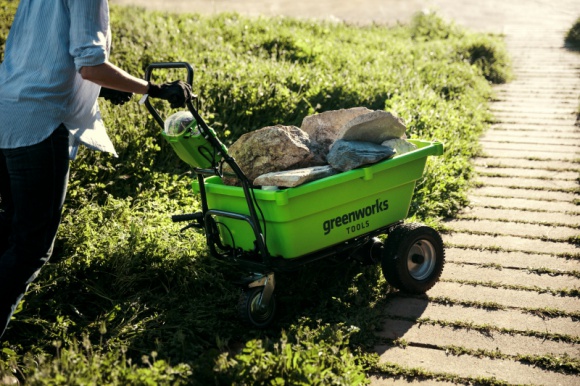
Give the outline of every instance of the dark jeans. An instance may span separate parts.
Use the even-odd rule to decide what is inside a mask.
[[[67,185],[69,169],[68,146],[68,130],[61,124],[50,137],[38,144],[14,149],[0,149],[0,337],[2,336],[11,317],[30,284],[38,275],[41,268],[50,258],[55,237],[60,221]]]

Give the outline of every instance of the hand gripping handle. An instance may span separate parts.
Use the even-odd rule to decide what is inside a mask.
[[[182,68],[187,70],[187,83],[191,86],[193,86],[193,78],[194,72],[192,67],[189,63],[183,62],[157,62],[155,63],[151,63],[146,69],[145,76],[145,80],[149,82],[152,74],[155,69],[177,69]],[[144,103],[148,110],[151,114],[157,123],[160,125],[161,129],[164,129],[164,121],[161,117],[159,113],[151,104],[148,97],[146,98]]]

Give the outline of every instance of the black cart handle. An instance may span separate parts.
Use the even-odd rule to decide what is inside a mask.
[[[215,149],[223,156],[227,158],[227,149],[217,137],[215,132],[210,128],[201,117],[197,109],[193,105],[191,100],[186,100],[186,106],[197,123],[198,127],[203,135],[209,140],[213,147]],[[187,81],[192,87],[193,77],[193,68],[189,63],[183,62],[159,62],[157,63],[151,63],[146,69],[145,80],[150,81],[151,75],[154,69],[160,69],[182,68],[186,69],[188,74]],[[159,114],[157,110],[153,107],[147,97],[144,103],[151,114],[160,126],[163,131],[164,127],[164,121]]]
[[[202,212],[195,212],[197,213],[184,214],[172,215],[171,219],[174,222],[192,221],[195,220],[203,219],[204,216]]]
[[[194,71],[192,67],[189,63],[185,62],[157,62],[151,64],[147,66],[145,73],[145,80],[149,82],[150,81],[153,70],[158,69],[176,69],[183,68],[187,70],[187,83],[191,86],[193,86],[193,81]],[[144,103],[148,110],[151,114],[157,123],[164,129],[164,121],[161,117],[159,113],[151,104],[148,97],[146,98]]]

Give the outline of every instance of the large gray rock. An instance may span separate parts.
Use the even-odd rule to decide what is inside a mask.
[[[311,143],[308,134],[297,127],[277,125],[267,127],[244,134],[233,144],[229,147],[228,152],[236,161],[250,181],[263,174],[276,171],[281,171],[319,165],[323,164],[322,160],[317,159],[310,149]],[[238,185],[237,179],[225,177],[223,182],[229,185]],[[226,165],[223,172],[232,173],[231,169]]]
[[[387,158],[394,156],[397,152],[389,147],[383,146],[368,142],[353,141],[337,140],[328,153],[327,159],[330,166],[335,169],[342,171],[347,171],[364,165],[373,164]]]
[[[406,127],[401,119],[395,115],[389,112],[378,110],[357,116],[343,125],[338,132],[338,138],[348,141],[362,141],[380,144],[387,140],[397,138],[405,138]]]
[[[364,107],[357,107],[353,108],[328,111],[313,115],[308,116],[304,118],[301,127],[309,136],[311,140],[317,144],[318,150],[324,159],[330,148],[333,143],[340,138],[341,129],[349,122],[359,116],[373,112],[374,111]]]
[[[327,165],[323,166],[317,166],[311,167],[278,172],[273,172],[261,175],[254,180],[253,184],[257,186],[295,187],[308,182],[331,176],[338,172],[331,167],[332,166]]]

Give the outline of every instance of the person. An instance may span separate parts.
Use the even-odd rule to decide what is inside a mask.
[[[111,37],[108,0],[20,0],[5,46],[4,58],[0,66],[0,339],[28,287],[51,256],[66,193],[70,159],[74,158],[80,143],[90,149],[115,153],[114,147],[106,133],[96,100],[100,96],[117,104],[125,103],[136,93],[169,101],[172,107],[182,107],[191,96],[191,88],[186,82],[178,81],[158,85],[133,76],[110,62],[109,57]]]

